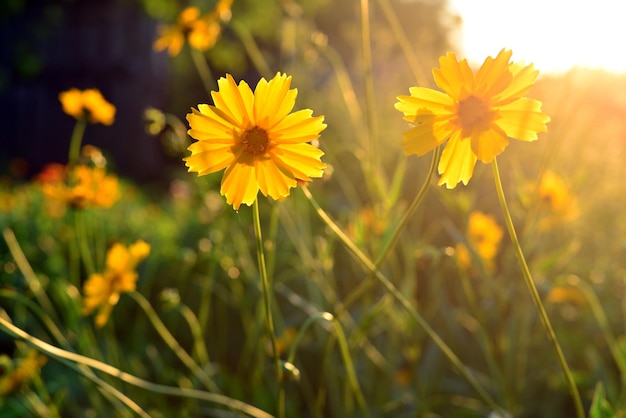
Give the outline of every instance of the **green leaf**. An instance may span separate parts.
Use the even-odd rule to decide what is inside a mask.
[[[592,404],[590,408],[589,414],[589,418],[610,418],[615,416],[610,404],[605,397],[605,393],[603,385],[601,382],[597,382],[595,389]]]

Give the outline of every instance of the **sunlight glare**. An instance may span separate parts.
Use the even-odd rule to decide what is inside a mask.
[[[513,49],[515,59],[533,63],[543,72],[564,72],[573,67],[599,68],[614,72],[626,72],[626,54],[622,53],[621,43],[626,37],[626,27],[623,23],[622,3],[610,0],[597,0],[593,2],[549,0],[449,0],[451,11],[460,15],[463,21],[460,31],[459,52],[468,59],[472,65],[480,64],[487,55],[495,56],[501,48]]]

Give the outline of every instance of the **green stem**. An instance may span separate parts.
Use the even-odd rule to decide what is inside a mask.
[[[73,130],[70,142],[68,160],[68,165],[70,168],[77,164],[79,157],[80,149],[82,141],[87,124],[86,119],[82,118],[77,120]]]
[[[176,355],[207,388],[213,392],[221,392],[217,386],[206,373],[192,358],[180,345],[160,319],[150,303],[144,296],[137,292],[133,291],[128,293],[140,306],[144,311],[152,324],[164,341]]]
[[[283,373],[280,357],[277,348],[277,344],[271,307],[272,287],[267,274],[267,270],[265,262],[263,242],[259,211],[258,198],[254,200],[253,208],[254,228],[256,243],[258,267],[261,278],[262,289],[267,330],[270,336],[271,344],[275,363],[276,373],[278,381],[278,389],[277,414],[279,418],[283,418],[285,413],[284,409],[285,407]]]
[[[375,93],[373,79],[373,66],[371,46],[370,16],[369,7],[369,0],[361,0],[360,2],[362,57],[363,72],[366,104],[366,110],[369,133],[368,155],[369,167],[368,172],[377,177],[378,171],[378,145],[376,139],[378,132],[378,125],[377,121]]]
[[[77,243],[81,257],[88,275],[94,274],[96,271],[93,259],[89,246],[89,241],[85,223],[85,213],[84,209],[73,209],[73,214],[75,223],[75,227]]]
[[[185,389],[157,384],[144,380],[100,361],[58,348],[27,333],[6,320],[6,312],[0,308],[0,329],[8,334],[13,338],[24,341],[41,352],[73,368],[73,365],[82,365],[105,373],[126,383],[155,393],[201,400],[219,404],[231,409],[242,412],[254,417],[263,418],[272,418],[272,415],[244,402],[218,394],[192,389]]]
[[[533,280],[517,237],[514,225],[506,202],[496,158],[493,159],[492,166],[494,179],[499,201],[507,228],[510,237],[519,263],[521,268],[523,277],[539,315],[543,326],[553,346],[558,358],[568,386],[575,405],[577,418],[584,418],[585,414],[580,395],[572,374],[542,302]]]
[[[441,338],[437,333],[416,310],[412,307],[410,302],[402,294],[376,266],[354,243],[328,215],[319,205],[306,186],[301,188],[308,199],[316,211],[318,215],[342,242],[346,247],[363,265],[369,273],[374,274],[379,281],[410,315],[433,341],[484,401],[495,411],[499,411],[503,417],[508,415],[502,408],[498,406],[467,368],[451,349]]]
[[[272,77],[273,73],[253,37],[246,26],[236,21],[231,21],[231,27],[235,32],[237,34],[253,64],[262,76],[268,79]]]
[[[199,50],[194,48],[190,48],[193,61],[196,68],[207,93],[210,95],[212,90],[217,90],[217,85],[214,77],[203,53]]]
[[[194,342],[194,352],[202,366],[207,366],[209,363],[209,357],[202,333],[202,329],[198,320],[198,319],[192,310],[186,305],[181,304],[179,307],[180,312],[187,322],[192,334]]]

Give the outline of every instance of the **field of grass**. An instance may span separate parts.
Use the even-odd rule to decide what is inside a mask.
[[[541,75],[527,97],[539,100],[550,121],[536,142],[512,140],[494,165],[478,162],[468,186],[439,187],[435,165],[441,149],[420,157],[403,153],[402,136],[410,127],[393,105],[414,86],[436,88],[431,71],[446,50],[411,49],[395,12],[382,0],[376,3],[385,16],[387,38],[370,37],[368,24],[354,24],[354,49],[366,48],[347,62],[345,54],[333,47],[333,38],[312,27],[308,9],[287,16],[281,27],[285,42],[280,61],[264,57],[263,42],[246,32],[246,20],[236,15],[249,3],[234,4],[232,13],[212,7],[204,10],[224,32],[231,30],[239,36],[227,39],[261,76],[246,80],[251,87],[279,72],[292,76],[291,87],[299,89],[295,107],[323,116],[327,127],[313,143],[324,152],[325,174],[309,183],[301,182],[279,201],[259,194],[256,203],[234,209],[220,193],[221,171],[200,177],[187,171],[183,158],[189,156],[186,114],[157,108],[146,111],[146,126],[181,164],[169,174],[167,190],[160,193],[115,173],[107,151],[90,146],[90,117],[98,116],[98,109],[78,114],[66,163],[48,166],[34,178],[20,178],[9,163],[0,177],[0,339],[0,417],[106,417],[113,416],[198,417],[624,417],[626,408],[626,217],[622,214],[626,204],[626,76],[579,69],[560,75]],[[195,64],[190,73],[207,87],[202,103],[210,103],[220,77],[209,57],[220,44],[193,47],[188,28],[181,30],[184,45],[173,61],[184,59]],[[387,56],[384,41],[393,42],[396,54]],[[226,70],[239,82],[243,74],[236,67]],[[191,100],[183,108],[198,107]]]

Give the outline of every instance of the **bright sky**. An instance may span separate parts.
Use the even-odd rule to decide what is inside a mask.
[[[494,56],[504,47],[513,51],[512,61],[534,62],[536,68],[545,73],[566,71],[574,66],[596,68],[603,68],[609,71],[626,72],[626,2],[620,0],[449,0],[450,8],[462,17],[463,23],[460,34],[460,45],[463,56],[473,65],[480,65],[487,56]]]

